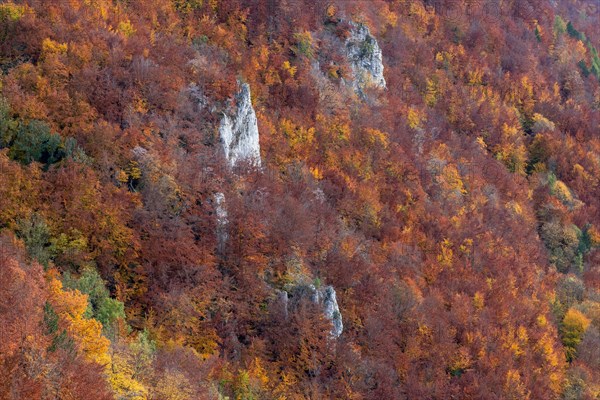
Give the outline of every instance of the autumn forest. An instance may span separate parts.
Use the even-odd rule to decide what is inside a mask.
[[[0,399],[229,400],[372,399],[591,400],[600,398],[600,2],[589,0],[0,0]]]

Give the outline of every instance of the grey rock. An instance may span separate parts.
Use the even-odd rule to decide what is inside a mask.
[[[288,306],[294,308],[303,298],[308,299],[313,303],[320,306],[325,317],[332,322],[332,327],[330,333],[331,337],[335,339],[339,337],[343,331],[343,322],[336,296],[336,292],[332,285],[317,288],[312,284],[301,284],[290,289],[291,300],[288,300],[288,293],[285,291],[285,313],[287,316],[288,310]],[[281,293],[277,293],[280,303],[284,300]]]
[[[331,331],[331,335],[336,338],[340,336],[343,331],[343,325],[342,316],[340,312],[336,297],[336,292],[332,286],[327,286],[321,289],[321,302],[325,316],[331,321],[333,326]]]
[[[261,166],[260,152],[259,135],[255,111],[252,106],[250,89],[249,85],[244,83],[236,96],[236,105],[234,109],[226,111],[223,115],[220,123],[219,132],[225,155],[231,166],[235,166],[238,161],[245,160],[256,166]]]
[[[216,217],[216,230],[218,242],[218,248],[219,252],[223,252],[228,238],[227,226],[229,221],[228,220],[228,213],[225,207],[225,197],[223,193],[219,192],[214,194],[215,209]]]
[[[132,154],[136,160],[138,160],[142,159],[148,154],[148,150],[140,146],[137,146],[132,149]]]
[[[190,84],[188,88],[190,95],[192,98],[197,104],[200,110],[204,109],[205,108],[209,105],[209,100],[198,85],[194,84]]]
[[[287,320],[289,316],[288,311],[289,303],[289,299],[288,292],[284,291],[276,290],[277,297],[277,301],[283,312],[284,318]]]
[[[346,42],[346,53],[352,69],[354,77],[352,85],[357,93],[362,96],[364,88],[371,87],[386,88],[386,82],[383,74],[384,68],[382,60],[382,52],[376,39],[371,34],[367,26],[360,23],[349,22],[352,27],[349,37]]]

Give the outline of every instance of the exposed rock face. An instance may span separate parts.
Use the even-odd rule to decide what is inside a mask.
[[[259,135],[256,115],[252,106],[250,88],[248,84],[242,84],[241,89],[236,96],[236,104],[235,109],[224,113],[220,123],[219,131],[225,155],[231,166],[242,160],[246,160],[257,166],[261,165],[260,154]]]
[[[148,153],[148,150],[140,146],[137,146],[131,151],[133,156],[139,161],[145,157]]]
[[[289,292],[283,291],[277,291],[279,304],[284,308],[284,312],[287,317],[290,307],[292,310],[299,304],[302,299],[307,299],[321,307],[326,318],[330,320],[332,324],[332,328],[330,332],[331,337],[337,338],[343,333],[343,323],[342,318],[337,301],[335,289],[331,286],[325,286],[317,289],[313,284],[301,284],[292,288]]]
[[[289,312],[288,314],[289,308],[288,309],[289,300],[288,293],[285,291],[276,290],[277,298],[279,304],[283,312],[286,321],[289,316]]]
[[[382,61],[382,52],[375,38],[371,35],[367,26],[363,24],[350,22],[351,27],[350,36],[346,42],[346,51],[354,76],[352,84],[356,92],[362,96],[364,88],[371,87],[386,88],[386,82],[383,73],[384,67]]]
[[[343,331],[343,323],[342,318],[337,301],[336,296],[336,292],[332,286],[327,286],[318,290],[317,289],[318,297],[318,302],[322,305],[325,316],[331,321],[333,326],[331,331],[331,335],[336,338],[340,336]]]
[[[203,109],[207,107],[209,103],[209,100],[198,85],[194,84],[190,84],[188,88],[189,93],[192,98],[193,99],[194,99],[200,109]]]
[[[219,192],[214,195],[217,229],[218,248],[219,252],[223,252],[226,242],[228,238],[227,228],[228,220],[228,215],[227,211],[225,207],[225,197],[223,193]]]

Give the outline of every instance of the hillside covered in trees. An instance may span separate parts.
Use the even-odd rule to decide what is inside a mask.
[[[595,0],[259,0],[0,0],[0,399],[244,400],[343,399],[600,399],[600,4]]]

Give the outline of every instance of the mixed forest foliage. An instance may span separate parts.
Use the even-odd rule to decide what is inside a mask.
[[[0,2],[0,398],[11,399],[595,399],[600,398],[600,11],[595,0],[459,0],[322,0],[13,0]],[[241,163],[231,168],[219,145],[219,122],[241,82],[250,85],[260,136],[262,166]],[[343,45],[354,22],[366,25],[382,50],[386,88],[371,88],[357,96]],[[334,339],[330,321],[315,303],[300,297],[292,309],[282,308],[279,293],[306,283],[334,286],[344,323],[343,333]],[[220,245],[216,193],[225,199],[227,242]]]

